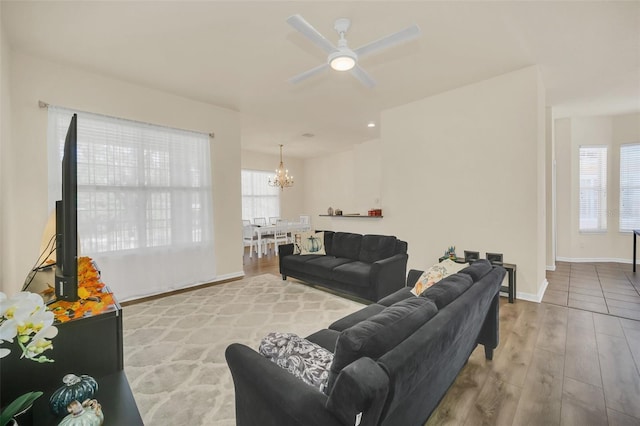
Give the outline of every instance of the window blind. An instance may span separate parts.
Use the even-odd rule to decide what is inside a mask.
[[[78,215],[78,236],[81,253],[94,259],[101,269],[105,283],[110,286],[120,300],[132,298],[211,281],[215,278],[213,243],[213,225],[209,139],[209,135],[77,111],[78,117],[77,173],[78,189],[77,209]],[[48,111],[49,179],[49,208],[53,209],[61,194],[61,161],[66,133],[72,114],[76,111],[50,106]]]
[[[619,228],[620,232],[628,232],[634,229],[640,229],[640,143],[622,145],[620,149],[620,201]]]
[[[270,217],[280,217],[280,191],[278,187],[273,187],[268,185],[269,178],[273,178],[274,173],[270,172],[254,170],[247,170],[243,169],[241,178],[242,186],[242,219],[251,220],[257,217],[263,217],[267,219]]]
[[[579,149],[579,180],[580,184],[579,191],[579,230],[582,232],[602,232],[607,230],[607,146],[581,146]]]

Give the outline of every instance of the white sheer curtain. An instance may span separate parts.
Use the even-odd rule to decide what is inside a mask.
[[[242,219],[252,220],[257,217],[263,217],[269,220],[269,217],[280,217],[280,188],[269,186],[268,183],[269,178],[273,179],[274,173],[270,172],[244,169],[242,172],[241,178],[242,186]]]
[[[213,281],[216,277],[213,244],[213,226],[209,140],[208,135],[82,112],[76,112],[78,116],[78,231],[81,253],[94,259],[101,270],[103,280],[111,289],[119,300],[126,300]],[[56,107],[49,107],[48,135],[49,169],[49,208],[53,209],[61,193],[61,160],[65,136],[73,111]]]

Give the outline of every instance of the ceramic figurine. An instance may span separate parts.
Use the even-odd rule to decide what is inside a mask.
[[[101,426],[104,421],[104,415],[101,409],[101,406],[96,399],[87,399],[81,404],[75,400],[68,405],[68,410],[69,414],[60,422],[58,426]]]

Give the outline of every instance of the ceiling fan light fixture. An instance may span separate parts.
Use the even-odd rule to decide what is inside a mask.
[[[332,69],[339,71],[346,71],[350,70],[355,66],[357,57],[354,52],[348,51],[339,51],[334,53],[329,56],[329,63]]]

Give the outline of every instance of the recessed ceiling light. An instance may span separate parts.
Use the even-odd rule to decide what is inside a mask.
[[[375,122],[372,121],[368,123],[367,126],[368,128],[372,128],[376,127],[376,126]]]
[[[304,133],[300,136],[307,138],[313,138],[315,135],[312,133]]]

